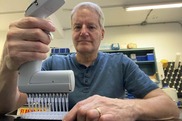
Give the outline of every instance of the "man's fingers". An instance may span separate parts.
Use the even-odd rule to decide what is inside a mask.
[[[52,22],[44,19],[33,17],[24,17],[24,18],[17,22],[15,22],[11,24],[10,25],[10,29],[12,26],[16,26],[17,28],[28,29],[39,28],[43,30],[52,32],[55,31],[55,28]]]

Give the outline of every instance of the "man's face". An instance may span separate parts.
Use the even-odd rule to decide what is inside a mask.
[[[73,43],[77,52],[82,53],[90,53],[97,52],[99,47],[100,43],[104,36],[104,31],[100,26],[99,21],[99,17],[97,13],[93,10],[82,8],[78,10],[77,10],[75,14],[73,15],[72,20],[72,35]]]

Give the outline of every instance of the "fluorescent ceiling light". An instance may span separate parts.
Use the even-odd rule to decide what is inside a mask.
[[[135,6],[131,6],[125,7],[126,11],[131,11],[144,10],[153,9],[157,9],[172,8],[177,8],[182,7],[182,3],[173,3],[169,4],[160,4],[156,5],[158,4],[154,5],[149,5]]]

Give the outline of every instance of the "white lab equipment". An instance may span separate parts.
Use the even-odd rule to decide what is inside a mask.
[[[30,109],[30,112],[24,115],[20,116],[20,120],[22,118],[26,118],[37,119],[37,115],[39,115],[38,118],[46,119],[50,119],[49,113],[53,117],[57,116],[58,114],[61,115],[56,118],[61,120],[68,111],[68,93],[74,90],[75,82],[74,74],[72,70],[52,71],[41,71],[41,69],[42,61],[33,61],[31,62],[26,63],[20,67],[19,74],[19,79],[18,84],[19,90],[25,93],[27,93],[28,97],[27,102]],[[25,16],[30,16],[42,18],[46,18],[60,8],[65,2],[64,0],[35,0],[27,9],[25,13]],[[42,109],[42,111],[44,110],[47,112],[32,112],[34,108]],[[53,113],[56,112],[58,113]],[[59,114],[61,113],[62,115]]]

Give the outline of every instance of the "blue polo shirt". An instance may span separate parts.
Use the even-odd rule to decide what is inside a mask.
[[[98,56],[97,58],[91,66],[87,67],[77,62],[75,53],[64,56],[65,55],[55,55],[51,56],[46,60],[44,61],[42,66],[42,70],[73,70],[75,77],[75,87],[74,91],[69,94],[69,106],[70,110],[78,101],[88,98],[88,97],[96,94],[112,98],[124,98],[125,94],[125,90],[133,95],[137,98],[143,98],[146,94],[152,90],[153,90],[159,87],[155,84],[155,83],[151,81],[147,75],[142,71],[139,68],[137,64],[123,54],[121,53],[106,53],[98,52]]]

